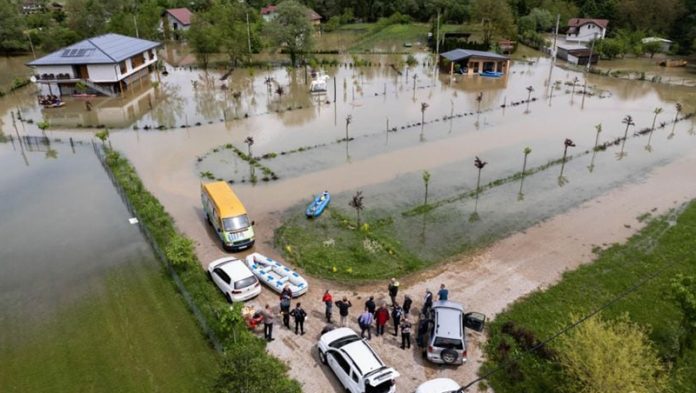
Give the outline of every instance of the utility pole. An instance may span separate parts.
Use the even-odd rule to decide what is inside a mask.
[[[137,21],[135,13],[133,16],[133,20],[135,28],[136,37],[139,38],[139,33]]]
[[[246,11],[246,19],[247,29],[248,47],[249,53],[251,56],[252,50],[250,37],[250,33],[249,16],[248,11]]]
[[[597,40],[597,34],[595,31],[594,35],[594,39],[592,40],[590,52],[590,56],[588,60],[587,67],[587,72],[591,71],[590,70],[591,65],[592,61],[594,45],[595,45],[595,41]]]
[[[436,56],[439,57],[439,53],[440,35],[440,10],[438,9],[437,13],[436,32],[436,38],[435,36],[436,42]]]
[[[560,19],[560,14],[557,14],[557,18],[556,23],[554,37],[552,52],[552,55],[554,62],[556,58],[557,44],[557,39],[559,27]]]
[[[33,59],[36,60],[36,56],[35,51],[32,40],[31,39],[30,32],[25,32],[25,33],[28,39],[32,53]]]

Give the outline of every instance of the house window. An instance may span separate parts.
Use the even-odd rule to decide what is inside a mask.
[[[154,50],[149,50],[148,53],[148,57],[151,61],[152,60],[156,57],[155,56]]]
[[[127,73],[127,68],[126,61],[123,61],[119,63],[120,72],[122,75]]]
[[[131,61],[133,69],[137,68],[144,64],[145,63],[144,54],[145,53],[141,53],[131,58]]]

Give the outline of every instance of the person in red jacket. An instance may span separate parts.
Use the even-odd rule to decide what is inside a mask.
[[[384,302],[377,310],[375,314],[376,326],[377,324],[376,332],[376,336],[384,335],[384,329],[386,324],[390,318],[390,314]]]
[[[332,315],[333,299],[328,289],[327,289],[324,294],[321,301],[325,303],[325,315],[327,322],[328,323],[332,323],[331,319]]]

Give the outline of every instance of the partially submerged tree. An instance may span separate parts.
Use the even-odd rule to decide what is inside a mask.
[[[664,392],[668,386],[668,374],[648,336],[648,331],[629,320],[628,315],[624,315],[614,320],[604,320],[597,316],[587,319],[559,340],[558,358],[564,372],[567,376],[564,380],[567,385],[565,391],[589,393],[624,392],[648,393]]]
[[[423,171],[422,175],[423,183],[424,181],[425,192],[424,201],[424,205],[428,205],[428,191],[429,183],[431,176],[431,174],[427,171]]]
[[[248,137],[244,139],[244,143],[247,144],[248,150],[248,154],[249,160],[252,160],[253,159],[251,147],[254,143],[254,138],[250,136],[248,136]]]
[[[661,113],[662,113],[663,109],[660,107],[658,107],[654,109],[653,114],[654,112],[654,117],[652,123],[651,130],[654,130],[655,128],[657,116]]]
[[[534,90],[533,86],[529,85],[526,89],[528,91],[528,95],[527,100],[526,99],[527,104],[526,108],[525,113],[529,113],[529,107],[531,100],[531,95]]]
[[[675,124],[677,122],[680,114],[683,108],[681,104],[677,102],[675,105],[676,112],[674,120]]]
[[[361,212],[364,208],[362,191],[357,191],[351,199],[349,203],[349,206],[356,210],[356,220],[357,228],[360,228],[360,214]]]
[[[346,133],[345,140],[347,144],[349,141],[349,125],[351,124],[352,120],[352,114],[351,116],[350,114],[346,116],[345,123],[345,135]]]
[[[275,44],[287,51],[290,57],[293,68],[298,65],[298,60],[302,59],[306,53],[310,51],[314,42],[314,28],[309,20],[307,16],[308,10],[306,7],[294,0],[288,0],[278,4],[276,10],[277,16],[267,25],[268,32],[270,37]]]
[[[564,150],[563,154],[561,170],[558,178],[558,182],[559,186],[563,186],[567,183],[567,179],[563,176],[564,170],[565,165],[567,157],[567,151],[569,147],[574,147],[576,146],[572,140],[568,138],[566,138],[564,142]]]
[[[221,44],[221,37],[217,28],[205,18],[205,14],[194,14],[192,18],[192,22],[190,27],[186,34],[190,46],[195,54],[197,59],[203,68],[207,69],[211,55],[219,52]]]
[[[478,195],[480,191],[480,184],[481,172],[483,168],[487,165],[487,162],[482,161],[478,156],[476,156],[474,162],[475,167],[478,169],[477,181],[476,190],[476,195]]]
[[[627,135],[629,127],[634,126],[635,122],[633,120],[631,115],[626,115],[624,119],[622,121],[623,124],[626,124],[625,133],[623,137],[621,148],[620,152],[617,154],[617,158],[620,160],[624,158],[627,155],[624,151],[625,144],[627,139]]]

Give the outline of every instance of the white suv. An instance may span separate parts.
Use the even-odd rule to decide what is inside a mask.
[[[400,374],[392,368],[386,366],[369,345],[352,330],[348,328],[340,328],[327,332],[321,336],[318,345],[319,358],[322,363],[328,365],[348,392],[353,393],[392,393],[396,391],[395,380]]]
[[[427,344],[426,356],[429,361],[440,364],[463,364],[467,359],[467,345],[465,331],[465,327],[479,332],[483,331],[485,322],[485,315],[477,312],[464,313],[464,309],[462,305],[451,301],[438,301],[433,304],[430,319],[429,337],[425,340]]]

